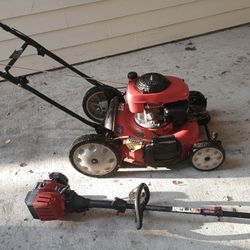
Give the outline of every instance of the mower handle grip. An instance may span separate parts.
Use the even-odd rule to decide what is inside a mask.
[[[135,205],[134,203],[135,209],[135,219],[136,227],[138,230],[141,229],[141,228],[143,224],[143,213],[148,202],[150,198],[150,192],[148,187],[145,183],[141,183],[138,187],[136,192],[135,199]],[[144,198],[142,195],[144,191]],[[143,198],[142,200],[140,199]]]
[[[30,37],[20,31],[5,24],[0,22],[0,27],[7,32],[11,33],[12,34],[21,39],[30,45],[31,45],[37,48],[37,47],[40,48],[44,48],[43,46],[34,40]]]

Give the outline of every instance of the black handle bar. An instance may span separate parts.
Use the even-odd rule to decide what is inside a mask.
[[[46,48],[30,37],[20,31],[8,26],[8,25],[1,23],[0,22],[0,27],[6,31],[10,33],[24,41],[25,41],[26,44],[31,46],[37,49],[37,51],[38,55],[42,56],[46,55],[50,57],[59,63],[73,71],[75,73],[82,77],[87,81],[93,85],[96,86],[106,86],[106,84],[94,79],[91,77],[85,74],[73,66],[68,63],[64,60]]]
[[[17,49],[11,54],[10,59],[11,59],[5,68],[5,71],[0,71],[0,77],[1,77],[17,85],[39,97],[45,101],[49,103],[68,114],[82,122],[94,128],[95,128],[96,132],[100,134],[104,134],[113,135],[112,131],[104,127],[103,125],[92,122],[82,117],[45,95],[28,85],[29,82],[25,76],[21,76],[15,77],[9,72],[12,67],[28,46],[29,45],[37,49],[38,55],[42,56],[46,55],[50,57],[64,66],[68,68],[85,79],[86,80],[93,85],[97,86],[105,92],[109,93],[110,90],[114,90],[118,95],[122,95],[118,90],[111,86],[106,85],[103,83],[94,79],[80,71],[76,68],[65,61],[50,51],[33,39],[20,31],[10,27],[7,25],[0,22],[0,27],[6,31],[10,33],[23,40],[24,44],[19,48]]]

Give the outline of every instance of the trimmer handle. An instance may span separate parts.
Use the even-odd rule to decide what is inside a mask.
[[[146,206],[150,198],[150,192],[148,187],[145,183],[141,183],[138,187],[136,192],[135,203],[135,219],[136,227],[138,230],[141,229],[141,228],[143,224],[143,213]]]

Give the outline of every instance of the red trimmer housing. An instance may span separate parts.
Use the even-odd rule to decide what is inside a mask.
[[[50,176],[50,180],[45,180],[42,182],[38,182],[35,188],[27,194],[25,201],[26,204],[33,217],[33,218],[43,220],[54,220],[59,219],[63,217],[65,213],[65,201],[63,193],[67,188],[66,182],[62,182],[54,181],[60,178],[65,177],[59,173],[54,173]],[[59,174],[62,176],[57,175]]]

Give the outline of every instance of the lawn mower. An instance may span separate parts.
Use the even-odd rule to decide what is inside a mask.
[[[221,207],[207,208],[175,207],[177,206],[166,206],[148,205],[150,197],[150,192],[148,187],[145,183],[141,183],[136,189],[134,203],[130,203],[123,199],[117,198],[113,200],[94,200],[80,196],[74,191],[69,189],[68,178],[64,175],[58,172],[54,172],[49,175],[49,180],[45,180],[37,183],[36,187],[28,193],[25,199],[25,202],[30,212],[34,219],[38,219],[43,221],[63,219],[64,216],[68,213],[81,213],[93,208],[113,209],[120,213],[124,213],[127,209],[135,211],[135,221],[137,229],[141,229],[143,222],[143,213],[145,210],[150,211],[187,214],[222,217],[233,217],[250,219],[250,213],[231,211],[224,211]]]
[[[23,45],[12,53],[9,63],[5,66],[5,70],[0,72],[1,77],[29,91],[87,125],[95,129],[96,134],[83,135],[75,140],[69,152],[69,158],[73,167],[84,175],[95,177],[107,177],[116,172],[119,167],[127,166],[142,167],[148,166],[157,167],[166,167],[182,159],[189,159],[193,167],[202,171],[209,171],[217,168],[225,161],[225,154],[222,144],[217,138],[217,133],[210,133],[207,125],[210,120],[210,116],[207,110],[207,99],[200,91],[190,91],[184,80],[173,76],[165,76],[155,72],[139,75],[135,72],[128,72],[128,84],[124,93],[85,74],[56,55],[25,34],[0,22],[0,27],[24,41]],[[85,113],[91,120],[82,117],[28,85],[28,80],[26,76],[20,76],[16,77],[11,74],[10,70],[28,46],[35,47],[39,56],[48,56],[74,72],[94,86],[88,90],[83,98],[82,106]],[[201,126],[205,129],[206,138],[202,138],[200,131]]]

